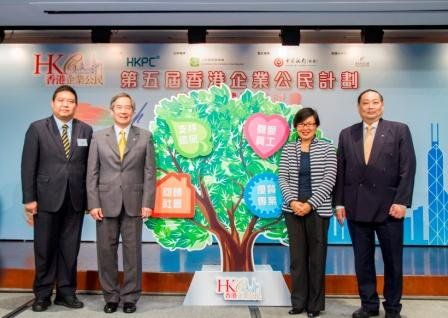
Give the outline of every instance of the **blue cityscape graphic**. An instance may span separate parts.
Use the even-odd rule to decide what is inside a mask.
[[[444,187],[443,153],[439,146],[439,128],[438,124],[431,124],[431,147],[428,152],[427,157],[427,167],[428,187],[427,191],[428,201],[427,207],[419,206],[408,213],[404,221],[404,245],[448,245],[448,194]],[[334,216],[330,221],[330,225],[328,235],[328,242],[331,244],[350,244],[351,242],[346,223],[342,228],[337,222]],[[427,217],[425,220],[425,212]]]

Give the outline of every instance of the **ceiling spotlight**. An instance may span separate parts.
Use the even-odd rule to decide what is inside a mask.
[[[361,30],[361,39],[363,43],[381,43],[383,42],[383,38],[384,32],[382,28],[377,26],[370,26],[368,27],[363,27]]]
[[[188,42],[189,44],[200,43],[206,43],[206,39],[207,31],[205,27],[190,27],[192,28],[188,28]]]
[[[287,27],[282,27],[281,30],[280,36],[282,45],[295,46],[299,46],[300,44],[300,30],[298,27],[290,26],[285,26]]]
[[[110,43],[111,35],[111,31],[109,28],[99,27],[93,27],[91,33],[91,42],[94,43]]]

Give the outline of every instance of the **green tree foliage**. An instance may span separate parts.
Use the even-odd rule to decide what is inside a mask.
[[[298,107],[291,107],[280,102],[274,103],[261,91],[254,93],[248,89],[237,98],[232,98],[229,88],[224,85],[220,87],[212,87],[208,90],[192,91],[187,95],[181,94],[169,99],[163,99],[155,106],[155,117],[151,125],[156,151],[157,171],[159,179],[169,172],[181,172],[190,174],[192,183],[196,191],[196,203],[194,219],[165,219],[151,218],[145,222],[159,244],[168,249],[200,250],[211,244],[213,236],[220,241],[221,253],[229,255],[228,264],[224,264],[224,270],[252,270],[252,247],[258,234],[268,238],[287,244],[287,233],[283,218],[273,219],[261,219],[253,215],[244,203],[243,191],[248,181],[255,175],[265,172],[277,173],[280,151],[267,159],[262,159],[250,147],[243,135],[243,125],[248,117],[259,112],[267,115],[278,114],[282,116],[291,124]],[[183,118],[198,119],[209,124],[212,131],[212,152],[207,156],[187,159],[176,152],[172,135],[166,120],[170,118]],[[245,264],[233,265],[231,259],[239,257],[251,258]],[[223,257],[225,263],[227,258]]]

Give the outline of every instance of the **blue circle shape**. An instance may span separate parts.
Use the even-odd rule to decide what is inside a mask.
[[[244,190],[244,198],[246,205],[251,212],[253,214],[261,218],[275,218],[280,217],[283,198],[280,189],[277,175],[272,173],[261,173],[250,179]]]

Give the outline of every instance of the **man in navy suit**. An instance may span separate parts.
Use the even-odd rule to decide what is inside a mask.
[[[56,284],[56,297],[53,303],[71,308],[81,308],[84,304],[75,296],[76,286],[77,260],[80,244],[82,225],[87,200],[85,184],[88,152],[93,129],[88,125],[74,118],[77,107],[77,95],[74,89],[66,84],[57,88],[54,93],[51,104],[53,114],[49,117],[33,122],[27,130],[23,148],[21,169],[23,201],[28,223],[34,224],[35,277],[33,288],[35,300],[32,306],[33,311],[45,311],[51,304],[51,296],[54,284]]]
[[[376,275],[374,259],[376,233],[381,248],[384,264],[384,288],[383,293],[385,300],[383,304],[387,318],[400,318],[402,287],[403,222],[407,208],[411,206],[416,166],[416,160],[411,135],[407,125],[382,119],[384,107],[382,94],[369,88],[358,96],[358,111],[363,121],[341,131],[338,146],[338,170],[335,192],[336,214],[338,222],[342,225],[346,217],[353,245],[359,294],[361,299],[361,307],[353,313],[352,318],[365,318],[379,315],[379,300],[376,288]]]

